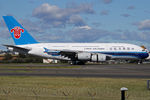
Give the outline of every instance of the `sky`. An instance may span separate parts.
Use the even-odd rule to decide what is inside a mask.
[[[150,5],[150,0],[0,0],[0,44],[11,44],[15,44],[14,43],[4,22],[2,16],[7,16],[5,15],[13,16],[22,24],[24,28],[28,30],[28,31],[36,40],[40,42],[65,43],[71,42],[72,43],[81,43],[79,42],[86,43],[111,43],[109,42],[117,43],[121,42],[122,43],[130,43],[135,44],[140,46],[143,45],[150,50],[150,8],[149,3]],[[0,49],[6,49],[1,45],[0,45]]]

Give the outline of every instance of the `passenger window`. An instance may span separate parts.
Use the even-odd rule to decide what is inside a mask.
[[[128,50],[130,50],[129,46],[127,49]]]
[[[125,48],[122,49],[125,50]]]
[[[109,49],[112,50],[112,48]]]

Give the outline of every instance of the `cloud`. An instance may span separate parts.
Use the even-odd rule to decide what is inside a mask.
[[[108,10],[104,10],[100,12],[100,15],[108,15],[109,13],[109,11]]]
[[[102,0],[103,3],[108,4],[112,3],[112,0]]]
[[[7,39],[9,39],[11,37],[10,33],[7,28],[3,28],[0,33],[1,38],[0,36],[0,38]]]
[[[76,28],[80,29],[91,30],[92,28],[86,25],[87,26],[80,26]]]
[[[102,29],[92,28],[87,29],[90,26],[84,26],[87,27],[87,28],[82,27],[78,27],[74,28],[73,29],[66,32],[65,32],[64,36],[68,37],[74,42],[122,42],[131,43],[131,41],[135,41],[133,43],[139,42],[144,43],[150,42],[150,40],[148,36],[150,36],[150,32],[142,32],[134,31],[126,30],[110,31]]]
[[[128,14],[123,14],[120,16],[127,17],[132,16]]]
[[[36,38],[38,39],[38,40],[42,42],[61,42],[68,41],[64,38],[66,37],[59,33],[57,34],[53,34],[47,33],[43,35],[44,34],[42,34]]]
[[[132,41],[139,42],[137,41],[142,42],[150,42],[149,37],[148,37],[150,34],[150,32],[140,32],[136,31],[124,30],[119,31],[121,32],[117,31],[119,32],[115,35],[117,35],[119,36],[115,39],[119,40],[128,41]],[[112,36],[113,38],[116,36]]]
[[[136,40],[140,37],[136,37],[139,36],[137,34],[137,32],[126,30],[122,31],[122,34],[120,35],[120,39],[125,40]],[[136,33],[136,36],[135,35]]]
[[[131,10],[135,9],[135,6],[128,6],[127,9]]]
[[[5,27],[6,26],[4,20],[2,20],[4,19],[0,20],[0,27]]]
[[[75,42],[93,42],[99,39],[100,38],[102,38],[111,34],[112,33],[105,30],[92,28],[88,26],[84,26],[82,27],[77,27],[71,30],[66,32],[68,35],[69,36],[70,36],[72,41]]]
[[[83,25],[85,24],[82,18],[79,14],[93,14],[94,12],[93,7],[92,9],[92,5],[88,4],[82,4],[69,8],[59,8],[59,7],[55,5],[51,5],[47,3],[45,3],[41,5],[33,10],[32,15],[33,16],[45,22],[46,23],[48,23],[52,25],[53,26],[65,26],[67,24],[71,24],[79,26],[77,25]]]
[[[139,30],[150,30],[150,19],[146,19],[148,20],[144,20],[140,22],[134,23],[133,25],[137,26]]]
[[[45,29],[42,28],[42,24],[39,22],[38,21],[34,22],[28,19],[20,19],[19,22],[27,31],[33,33],[31,32],[36,33],[43,33]]]
[[[70,24],[74,24],[76,26],[81,26],[85,25],[85,23],[80,15],[74,15],[70,16],[68,23]]]
[[[3,19],[1,20],[0,21],[0,38],[7,39],[9,39],[11,36],[8,30],[8,28],[7,28],[5,23]]]

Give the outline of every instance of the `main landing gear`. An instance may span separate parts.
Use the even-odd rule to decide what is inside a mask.
[[[143,60],[139,60],[138,63],[139,64],[143,64]]]
[[[84,65],[86,63],[83,61],[71,61],[70,64],[73,65]]]

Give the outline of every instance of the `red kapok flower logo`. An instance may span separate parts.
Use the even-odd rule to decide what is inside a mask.
[[[18,39],[21,37],[21,31],[23,34],[24,30],[24,29],[21,28],[17,26],[15,27],[12,29],[11,28],[11,33],[14,32],[14,36],[17,40]]]

